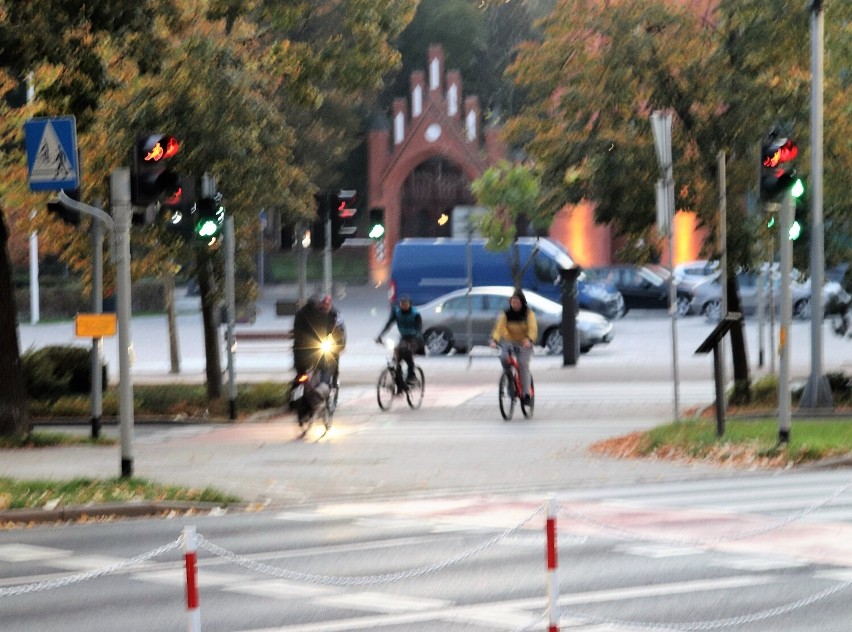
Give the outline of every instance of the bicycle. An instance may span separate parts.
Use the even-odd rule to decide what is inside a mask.
[[[321,417],[324,425],[324,434],[330,430],[338,401],[340,387],[339,372],[336,362],[328,363],[333,344],[330,336],[320,342],[321,359],[320,365],[308,371],[297,375],[291,387],[290,396],[290,408],[296,410],[298,421],[303,437],[309,432],[315,419]]]
[[[525,403],[522,395],[523,391],[519,367],[516,356],[520,345],[504,344],[502,345],[508,352],[508,361],[509,365],[503,372],[499,381],[498,401],[501,414],[504,420],[508,421],[512,418],[516,401],[520,402],[521,411],[525,419],[530,419],[533,415],[535,399],[534,381],[530,374],[530,403]]]
[[[381,410],[389,410],[395,397],[400,396],[404,394],[411,409],[418,409],[422,403],[425,387],[425,377],[421,368],[415,364],[413,379],[409,380],[403,377],[401,361],[392,341],[387,339],[386,344],[391,353],[387,360],[387,365],[380,374],[377,384],[377,401]]]

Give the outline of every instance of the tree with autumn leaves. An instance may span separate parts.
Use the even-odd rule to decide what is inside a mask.
[[[30,209],[43,209],[46,198],[28,193],[20,124],[29,116],[75,114],[84,171],[83,201],[107,200],[106,177],[115,167],[128,165],[130,148],[136,135],[156,131],[176,134],[183,142],[179,170],[188,174],[214,173],[236,227],[239,254],[254,251],[246,242],[256,231],[260,209],[275,209],[291,220],[313,216],[313,192],[333,185],[339,163],[355,142],[358,122],[352,107],[370,100],[399,61],[391,42],[411,19],[415,0],[319,0],[309,3],[277,0],[141,1],[130,8],[123,2],[80,3],[54,0],[0,1],[0,69],[4,72],[0,86],[8,96],[17,91],[21,78],[31,73],[36,98],[30,104],[17,102],[3,119],[4,160],[18,168],[0,173],[3,218],[0,228],[0,297],[13,297],[7,244],[11,235],[29,234],[31,228],[62,233],[68,265],[84,270],[87,235],[57,227],[40,210],[31,224]],[[175,261],[189,259],[200,277],[208,367],[208,394],[212,399],[222,393],[214,312],[219,261],[209,251],[166,239],[159,225],[132,232],[133,275],[173,275]],[[21,376],[14,301],[0,300],[0,342],[0,379],[16,387],[0,391],[0,434],[15,436],[30,431]]]
[[[800,170],[808,171],[810,66],[809,9],[757,0],[682,1],[670,0],[560,0],[542,24],[543,41],[522,45],[510,73],[529,93],[522,112],[508,122],[507,132],[513,143],[523,146],[542,179],[541,203],[552,215],[564,206],[585,200],[594,201],[597,221],[609,224],[627,243],[656,242],[654,188],[658,173],[649,118],[653,110],[670,110],[674,116],[673,145],[676,209],[694,211],[712,236],[716,234],[718,154],[725,151],[728,191],[728,253],[732,287],[735,265],[749,265],[758,254],[751,251],[761,223],[758,216],[747,214],[747,195],[756,191],[759,140],[777,123],[792,125],[801,149]],[[850,58],[852,3],[825,2],[825,226],[842,237],[827,246],[827,260],[849,261],[852,204],[846,190],[850,165]],[[735,383],[745,397],[748,393],[748,372],[741,330],[733,338]],[[716,256],[712,240],[705,246],[707,256]]]

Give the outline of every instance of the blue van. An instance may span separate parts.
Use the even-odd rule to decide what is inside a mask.
[[[390,299],[394,302],[397,297],[406,294],[410,296],[413,304],[421,305],[453,290],[466,288],[468,284],[468,256],[472,265],[472,286],[497,285],[513,285],[512,268],[513,248],[498,252],[486,250],[486,239],[442,238],[409,238],[401,241],[395,247],[391,270]],[[560,269],[572,269],[575,265],[568,252],[559,242],[546,238],[529,237],[517,239],[521,266],[525,268],[521,287],[535,292],[557,302],[561,302],[561,287],[558,282]],[[596,312],[610,319],[621,317],[624,312],[623,296],[610,283],[586,281],[581,273],[578,283],[578,303],[580,308]]]

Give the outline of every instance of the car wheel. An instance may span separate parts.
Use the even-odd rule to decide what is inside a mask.
[[[452,349],[452,337],[450,331],[444,328],[428,329],[424,334],[424,343],[426,351],[431,355],[445,355]]]
[[[684,296],[679,296],[676,303],[677,313],[677,317],[684,317],[688,315],[690,310],[690,299]]]
[[[706,302],[701,312],[706,316],[708,320],[714,321],[718,321],[722,319],[721,306],[721,301],[717,300],[711,300],[711,301]]]
[[[557,328],[551,328],[546,334],[544,340],[544,345],[549,355],[557,355],[562,353],[563,349],[563,337],[561,331]]]
[[[809,320],[811,316],[811,312],[810,303],[809,299],[803,299],[796,302],[793,307],[793,317],[800,320]]]

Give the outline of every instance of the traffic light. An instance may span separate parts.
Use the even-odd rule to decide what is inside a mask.
[[[357,212],[357,192],[354,190],[340,190],[333,202],[335,211],[331,214],[332,226],[332,247],[334,250],[339,249],[347,238],[355,235],[357,227],[353,221]]]
[[[194,235],[199,242],[209,245],[212,245],[220,236],[225,216],[225,208],[222,199],[222,194],[217,192],[213,198],[207,197],[200,199],[196,205],[196,210],[194,214]]]
[[[761,164],[760,197],[763,202],[778,202],[789,189],[798,183],[799,188],[802,184],[796,177],[796,172],[793,162],[798,153],[797,144],[791,139],[778,136],[777,132],[773,131],[764,139],[761,149]]]
[[[137,137],[132,157],[131,201],[134,206],[146,206],[167,197],[173,196],[179,185],[179,176],[173,169],[173,163],[180,150],[180,142],[173,136],[165,134],[154,134]]]
[[[385,233],[384,218],[384,210],[377,208],[375,209],[371,209],[369,213],[369,224],[368,237],[375,240],[383,239]]]
[[[792,224],[789,229],[788,235],[790,240],[797,240],[801,238],[807,239],[808,233],[808,205],[805,200],[801,195],[797,197],[793,190],[795,210],[794,208],[794,219]]]
[[[52,199],[47,204],[48,211],[57,215],[65,224],[73,226],[79,226],[80,222],[80,212],[69,208],[64,205],[57,199]],[[67,196],[76,201],[80,201],[80,188],[65,192]]]
[[[187,241],[191,238],[194,230],[194,217],[196,205],[195,186],[195,178],[182,176],[179,180],[179,185],[175,194],[163,201],[162,206],[161,216],[169,232],[175,233]]]
[[[340,190],[337,196],[337,202],[336,206],[338,216],[342,219],[347,219],[354,218],[357,212],[357,190]]]

